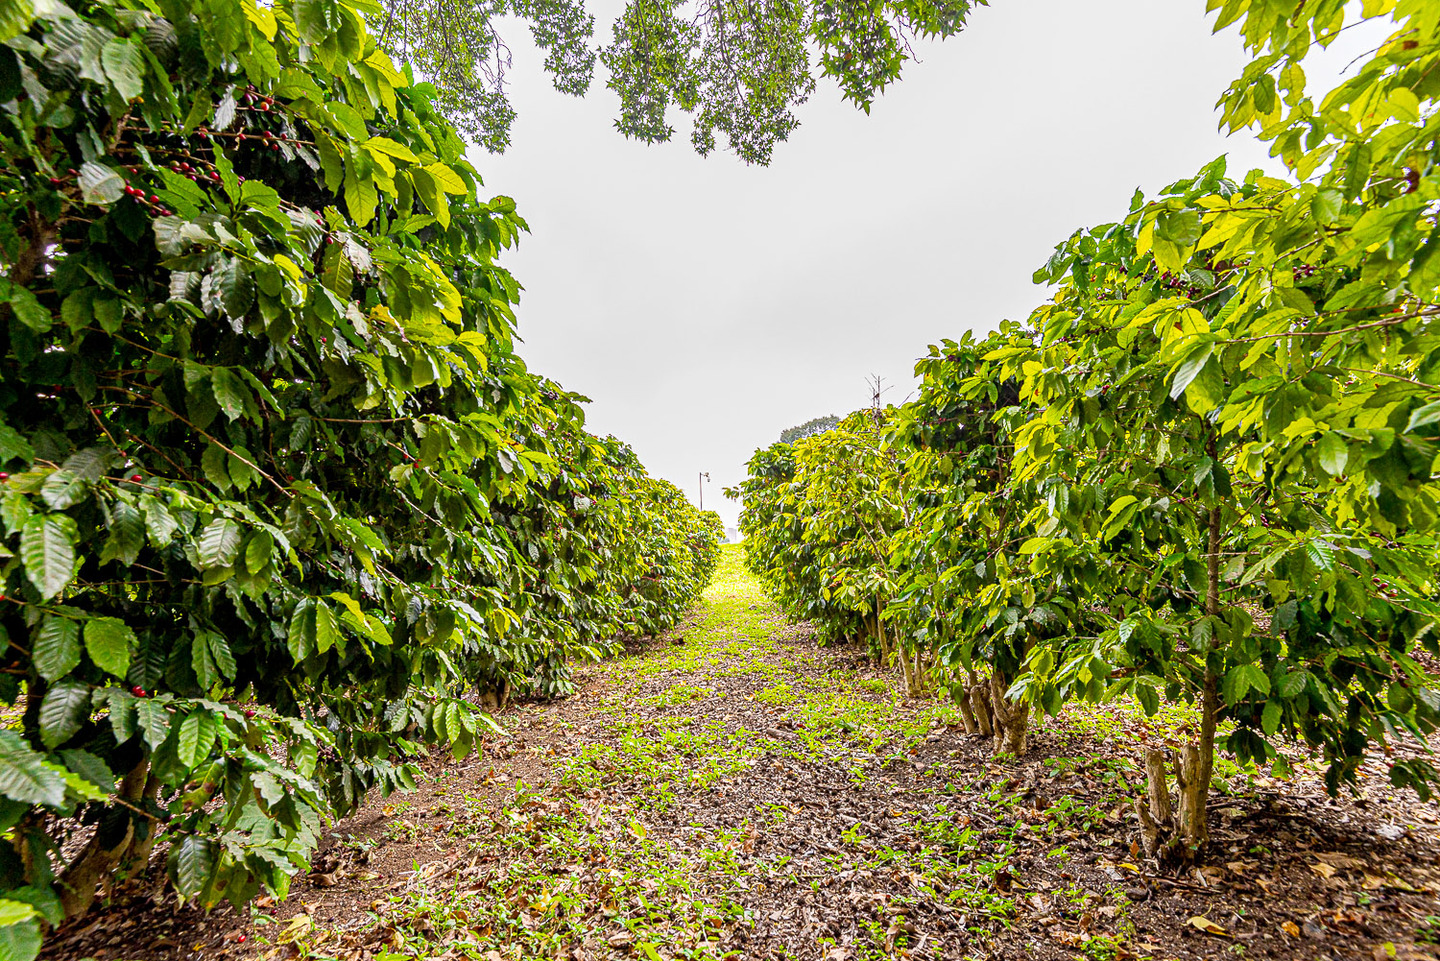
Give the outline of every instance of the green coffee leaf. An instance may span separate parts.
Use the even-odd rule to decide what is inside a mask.
[[[1261,667],[1251,664],[1241,664],[1228,669],[1222,683],[1222,691],[1228,704],[1234,705],[1243,700],[1252,688],[1259,694],[1270,694],[1270,680]]]
[[[343,648],[344,641],[340,626],[332,608],[323,601],[316,600],[315,605],[315,639],[317,652],[323,654],[333,646]]]
[[[158,750],[167,737],[170,727],[169,713],[163,704],[148,698],[137,699],[136,710],[141,732],[146,743],[154,750]]]
[[[0,304],[8,303],[16,318],[32,330],[43,332],[51,327],[54,321],[52,314],[41,304],[30,290],[4,277],[0,277]],[[15,452],[10,456],[19,456]]]
[[[143,56],[139,48],[128,40],[117,38],[107,42],[102,51],[101,58],[106,76],[121,98],[128,101],[140,96],[143,91],[143,79],[144,65]]]
[[[81,165],[78,181],[82,197],[87,203],[101,205],[114,203],[123,196],[125,182],[112,168],[91,161],[87,161]]]
[[[194,836],[185,836],[172,846],[169,862],[170,871],[177,893],[183,898],[192,898],[198,896],[206,886],[214,870],[217,852],[214,842]]]
[[[42,944],[41,925],[33,906],[12,900],[0,900],[0,961],[33,961],[38,955]],[[21,918],[20,913],[28,909],[29,915]]]
[[[21,557],[25,565],[27,576],[43,598],[48,600],[61,592],[73,578],[75,562],[74,545],[76,526],[68,516],[53,514],[33,515],[25,521],[21,534]]]
[[[117,778],[108,765],[99,757],[87,751],[78,749],[60,750],[59,755],[66,768],[78,775],[91,784],[98,786],[106,794],[112,794],[116,790]]]
[[[0,794],[15,801],[58,807],[64,802],[65,784],[63,777],[46,765],[44,756],[37,752],[14,730],[0,728]]]
[[[84,629],[85,646],[92,661],[102,669],[118,678],[124,679],[129,669],[132,650],[136,642],[135,634],[123,621],[113,617],[103,617],[89,620]]]
[[[247,407],[254,403],[249,391],[241,378],[228,368],[217,367],[212,370],[211,384],[216,401],[229,420],[234,421],[245,415]],[[206,450],[216,449],[213,444]]]
[[[211,632],[208,636],[209,647],[212,659],[223,680],[234,680],[236,676],[237,666],[235,659],[227,641],[221,634]]]
[[[89,686],[78,681],[66,680],[55,683],[46,693],[39,710],[39,727],[42,743],[52,749],[77,734],[90,714],[91,691]]]
[[[77,622],[69,618],[53,614],[47,614],[42,621],[33,643],[32,656],[37,671],[46,681],[54,681],[66,675],[80,663],[80,628]]]
[[[219,301],[226,315],[237,321],[244,319],[254,302],[254,284],[248,266],[238,258],[228,258],[217,267],[214,276],[215,284],[219,294]],[[225,368],[216,368],[217,372]]]
[[[122,565],[129,566],[134,564],[144,546],[146,537],[146,525],[141,512],[130,501],[118,500],[111,506],[108,538],[100,556],[101,561],[118,560]]]
[[[1283,712],[1283,706],[1278,700],[1268,700],[1262,712],[1262,730],[1266,736],[1274,735],[1278,729]]]
[[[1277,693],[1284,698],[1293,698],[1299,695],[1305,688],[1309,675],[1303,671],[1295,671],[1284,674],[1278,679],[1276,687]]]
[[[1345,468],[1348,458],[1348,446],[1344,438],[1333,432],[1323,435],[1317,445],[1320,467],[1332,476],[1338,476],[1344,473]]]
[[[202,632],[195,635],[191,641],[191,665],[201,688],[208,690],[219,682],[219,675],[210,646],[208,634]]]
[[[205,569],[228,567],[232,565],[239,551],[244,531],[238,524],[227,518],[221,518],[213,521],[205,527],[201,534],[199,544],[199,560]]]
[[[80,502],[86,495],[91,483],[85,478],[68,470],[60,469],[49,474],[46,478],[41,490],[41,497],[50,508],[57,511],[64,510]]]
[[[188,767],[195,768],[208,756],[218,736],[218,723],[209,711],[197,710],[186,717],[182,722],[179,730],[177,742],[179,760]]]

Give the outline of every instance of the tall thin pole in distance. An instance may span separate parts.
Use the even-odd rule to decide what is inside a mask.
[[[698,485],[699,491],[699,509],[704,511],[703,498],[704,483],[710,480],[710,475],[706,472],[701,471],[698,475],[699,479]]]

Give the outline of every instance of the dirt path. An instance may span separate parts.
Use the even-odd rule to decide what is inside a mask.
[[[1356,800],[1326,800],[1312,775],[1285,784],[1220,764],[1236,793],[1215,798],[1218,863],[1201,876],[1179,881],[1147,877],[1132,854],[1129,801],[1140,789],[1134,749],[1185,722],[1179,710],[1148,720],[1122,709],[1070,710],[1038,731],[1030,755],[1004,764],[990,758],[986,742],[966,737],[950,704],[897,699],[895,677],[874,671],[855,651],[818,649],[804,628],[786,624],[729,550],[703,605],[682,630],[583,675],[581,693],[558,704],[524,706],[501,718],[511,736],[462,763],[437,758],[420,793],[376,801],[362,814],[336,826],[314,872],[280,905],[262,903],[247,917],[225,910],[206,918],[140,899],[124,902],[55,943],[51,955],[69,958],[301,957],[398,961],[412,959],[646,958],[940,959],[1321,958],[1440,959],[1429,939],[1440,939],[1440,858],[1435,807],[1395,798],[1377,788]]]

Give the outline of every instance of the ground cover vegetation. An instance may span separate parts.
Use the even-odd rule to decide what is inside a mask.
[[[1433,733],[1440,716],[1435,677],[1437,505],[1434,466],[1440,410],[1437,328],[1440,172],[1436,147],[1440,6],[1422,1],[1280,5],[1212,0],[1218,29],[1235,23],[1254,60],[1221,99],[1222,122],[1234,130],[1254,127],[1294,177],[1228,176],[1223,158],[1150,199],[1138,194],[1118,221],[1075,232],[1035,276],[1055,293],[1024,322],[935,347],[919,365],[920,397],[900,408],[851,416],[875,421],[831,467],[820,437],[758,451],[740,488],[748,562],[789,613],[817,620],[823,637],[868,637],[882,659],[892,650],[953,692],[976,730],[995,733],[997,751],[1022,752],[1029,713],[1058,714],[1067,703],[1133,698],[1151,715],[1176,702],[1195,706],[1195,721],[1177,755],[1157,746],[1147,757],[1148,789],[1137,805],[1147,853],[1170,865],[1204,857],[1217,750],[1245,764],[1289,765],[1281,746],[1293,742],[1324,757],[1331,792],[1353,783],[1368,753],[1385,754],[1392,783],[1429,797],[1438,772],[1426,755],[1391,756],[1397,744]],[[1358,16],[1394,27],[1342,85],[1320,97],[1306,90],[1303,60],[1311,47],[1328,45]],[[873,614],[890,625],[889,636],[859,624]]]
[[[696,511],[671,483],[649,477],[628,446],[586,432],[581,398],[530,372],[512,348],[517,282],[494,261],[526,228],[507,197],[481,203],[463,143],[432,106],[433,89],[394,66],[365,27],[375,8],[336,0],[296,0],[263,6],[190,0],[78,3],[6,3],[0,19],[0,525],[0,700],[14,709],[0,743],[0,958],[33,958],[44,928],[84,913],[98,895],[162,859],[177,895],[205,906],[283,893],[310,861],[324,823],[355,809],[368,791],[413,787],[423,744],[464,756],[493,723],[482,710],[517,692],[550,696],[570,691],[569,662],[617,649],[621,638],[671,628],[707,583],[723,536],[718,516]]]

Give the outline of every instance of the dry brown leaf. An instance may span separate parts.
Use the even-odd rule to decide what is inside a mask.
[[[1228,931],[1203,916],[1192,916],[1188,923],[1193,927],[1202,932],[1221,937],[1228,937],[1230,936]]]
[[[1309,863],[1308,866],[1313,872],[1322,877],[1328,879],[1334,877],[1338,870],[1333,866],[1322,861]]]
[[[1300,927],[1293,921],[1288,920],[1282,923],[1281,928],[1283,932],[1293,938],[1299,938],[1301,935]]]
[[[1340,869],[1363,867],[1363,862],[1351,856],[1336,852],[1323,852],[1315,854],[1316,859]]]

